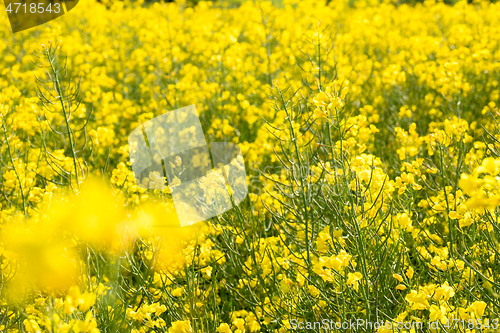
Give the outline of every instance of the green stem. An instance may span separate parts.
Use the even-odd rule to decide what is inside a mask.
[[[311,268],[310,252],[309,229],[309,216],[307,208],[309,207],[306,198],[304,188],[304,180],[302,176],[302,166],[300,154],[297,142],[297,138],[293,126],[292,114],[290,114],[287,108],[282,92],[280,90],[280,95],[283,105],[285,111],[288,117],[287,117],[290,127],[291,135],[295,150],[295,153],[297,158],[297,162],[299,166],[299,174],[300,184],[298,184],[300,190],[301,198],[303,206],[303,211],[305,219],[304,223],[305,225],[305,238],[306,243],[307,263],[309,272]],[[293,166],[292,168],[292,175],[293,173]]]
[[[26,199],[23,192],[23,188],[21,180],[19,174],[15,165],[14,160],[12,155],[10,143],[7,134],[7,130],[5,124],[5,122],[2,118],[2,128],[3,126],[5,140],[8,148],[8,154],[18,181],[20,186],[20,191],[23,204],[23,212],[27,218],[27,208]]]
[[[51,58],[50,49],[46,51],[46,55],[49,61],[51,70],[53,75],[53,79],[55,84],[56,91],[58,94],[58,98],[62,108],[67,134],[69,140],[71,151],[71,157],[72,157],[75,170],[76,182],[78,190],[79,188],[79,182],[77,162],[77,158],[75,149],[75,145],[72,131],[69,122],[68,112],[70,114],[71,110],[67,111],[66,108],[63,97],[63,92],[60,83],[58,73],[54,66],[54,62],[55,58]],[[70,187],[71,185],[71,174],[70,176]]]

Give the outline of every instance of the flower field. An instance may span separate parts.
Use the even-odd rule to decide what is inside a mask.
[[[273,3],[259,0],[242,2],[154,3],[84,0],[64,16],[39,27],[13,34],[2,8],[0,27],[0,332],[100,332],[237,333],[305,331],[321,332],[498,332],[500,325],[500,3],[459,1],[454,6],[430,0],[414,5],[369,0],[343,1],[285,0]],[[204,222],[181,228],[171,194],[182,180],[162,190],[152,186],[166,181],[152,171],[142,183],[137,185],[132,167],[128,137],[133,130],[163,113],[195,104],[207,141],[238,143],[244,159],[249,194],[241,204]],[[169,166],[173,171],[190,167],[180,156]],[[174,140],[165,134],[160,142]]]

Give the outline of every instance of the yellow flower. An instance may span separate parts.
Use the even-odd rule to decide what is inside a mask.
[[[233,331],[232,331],[227,323],[221,323],[219,327],[217,328],[217,332],[220,333],[233,333]]]
[[[65,304],[67,304],[68,308],[72,308],[72,309],[76,308],[83,312],[87,311],[95,302],[96,298],[96,294],[86,292],[82,294],[78,286],[73,286],[69,288],[68,294],[66,298]],[[74,311],[71,311],[67,314],[70,314]]]
[[[327,106],[330,100],[329,96],[324,92],[320,92],[315,98],[313,98],[314,103],[319,106]]]
[[[478,179],[472,176],[466,174],[462,174],[459,183],[460,188],[467,194],[473,194],[478,189],[480,185]]]
[[[408,278],[408,279],[412,279],[414,275],[414,271],[412,267],[410,266],[406,271],[406,273],[405,273]]]
[[[443,284],[443,285],[435,290],[434,298],[438,301],[447,301],[456,294],[451,286],[450,287],[447,281]]]
[[[43,223],[33,224],[24,225],[10,224],[3,227],[3,244],[6,252],[11,252],[16,260],[16,274],[5,284],[7,297],[16,301],[21,300],[27,290],[43,290],[50,291],[60,294],[64,292],[66,288],[77,282],[79,269],[79,262],[76,250],[70,242],[60,240],[58,236],[59,230],[52,225]]]
[[[397,274],[393,274],[393,276],[392,274],[393,278],[397,279],[399,282],[403,282],[403,279],[401,275]]]
[[[114,196],[110,187],[98,180],[94,178],[86,181],[82,187],[81,193],[69,197],[68,202],[55,206],[53,215],[49,217],[51,222],[59,228],[70,231],[79,240],[88,243],[97,248],[113,251],[121,251],[127,248],[134,239],[134,235],[128,233],[129,230],[126,225],[124,212],[120,204]]]
[[[407,213],[399,213],[401,214],[397,214],[395,218],[396,224],[400,226],[403,230],[408,230],[412,228],[412,225],[411,220]]]
[[[497,176],[500,172],[500,160],[497,160],[493,158],[485,158],[482,162],[481,167],[480,165],[477,169],[476,167],[475,173],[486,173],[493,176]]]
[[[363,276],[360,272],[357,272],[353,273],[348,273],[347,285],[352,285],[355,290],[358,291],[359,282],[363,277]]]
[[[33,319],[25,319],[23,322],[25,328],[27,332],[34,333],[42,333],[42,332],[37,322]]]
[[[443,306],[432,305],[429,310],[430,312],[429,319],[432,321],[440,320],[442,324],[446,323],[447,320],[446,315],[447,312],[445,307]]]
[[[314,117],[317,118],[327,118],[327,113],[318,108],[317,107],[314,111]]]
[[[470,311],[474,313],[475,314],[475,318],[479,318],[483,316],[487,305],[485,302],[481,301],[475,301],[475,302],[471,304],[468,308],[468,311]]]
[[[459,307],[458,310],[458,316],[460,319],[467,320],[471,319],[470,314],[469,316],[469,311],[470,310]]]
[[[173,322],[171,327],[168,329],[168,333],[191,333],[193,332],[192,329],[190,322],[186,320],[187,321],[177,321]]]
[[[410,292],[405,298],[411,305],[411,309],[416,310],[424,310],[428,308],[429,307],[428,296],[426,295],[422,292],[418,292],[415,290],[411,290]]]

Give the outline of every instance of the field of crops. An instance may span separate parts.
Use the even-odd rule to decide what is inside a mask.
[[[133,4],[129,2],[84,0],[66,15],[36,28],[13,34],[2,6],[0,27],[0,332],[100,332],[237,333],[305,331],[318,332],[498,332],[500,313],[500,4],[460,1],[452,6],[431,0],[412,6],[369,0],[344,1],[288,0],[274,3],[256,0],[228,6],[223,2]],[[232,209],[203,222],[181,228],[172,198],[176,185],[151,172],[142,184],[135,184],[128,139],[133,130],[157,116],[192,104],[196,107],[207,141],[239,144],[245,165],[249,195]],[[166,163],[174,170],[191,167],[185,158]],[[175,140],[166,133],[159,143]]]

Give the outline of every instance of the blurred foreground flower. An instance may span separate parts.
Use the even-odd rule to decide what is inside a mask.
[[[135,239],[136,233],[126,221],[126,216],[123,207],[118,200],[113,194],[111,188],[97,179],[88,179],[83,185],[80,193],[70,195],[64,203],[54,205],[52,212],[48,219],[48,224],[53,224],[56,229],[68,231],[79,241],[86,243],[96,249],[107,251],[114,253],[125,251],[131,246]]]
[[[78,277],[80,273],[80,265],[78,256],[73,244],[68,240],[58,236],[54,229],[47,228],[44,224],[39,223],[28,226],[18,225],[8,225],[3,229],[2,240],[5,247],[5,251],[10,253],[10,259],[8,265],[12,273],[8,279],[6,293],[7,297],[13,301],[20,301],[30,296],[30,291],[35,290],[51,293],[59,294],[78,281]]]

